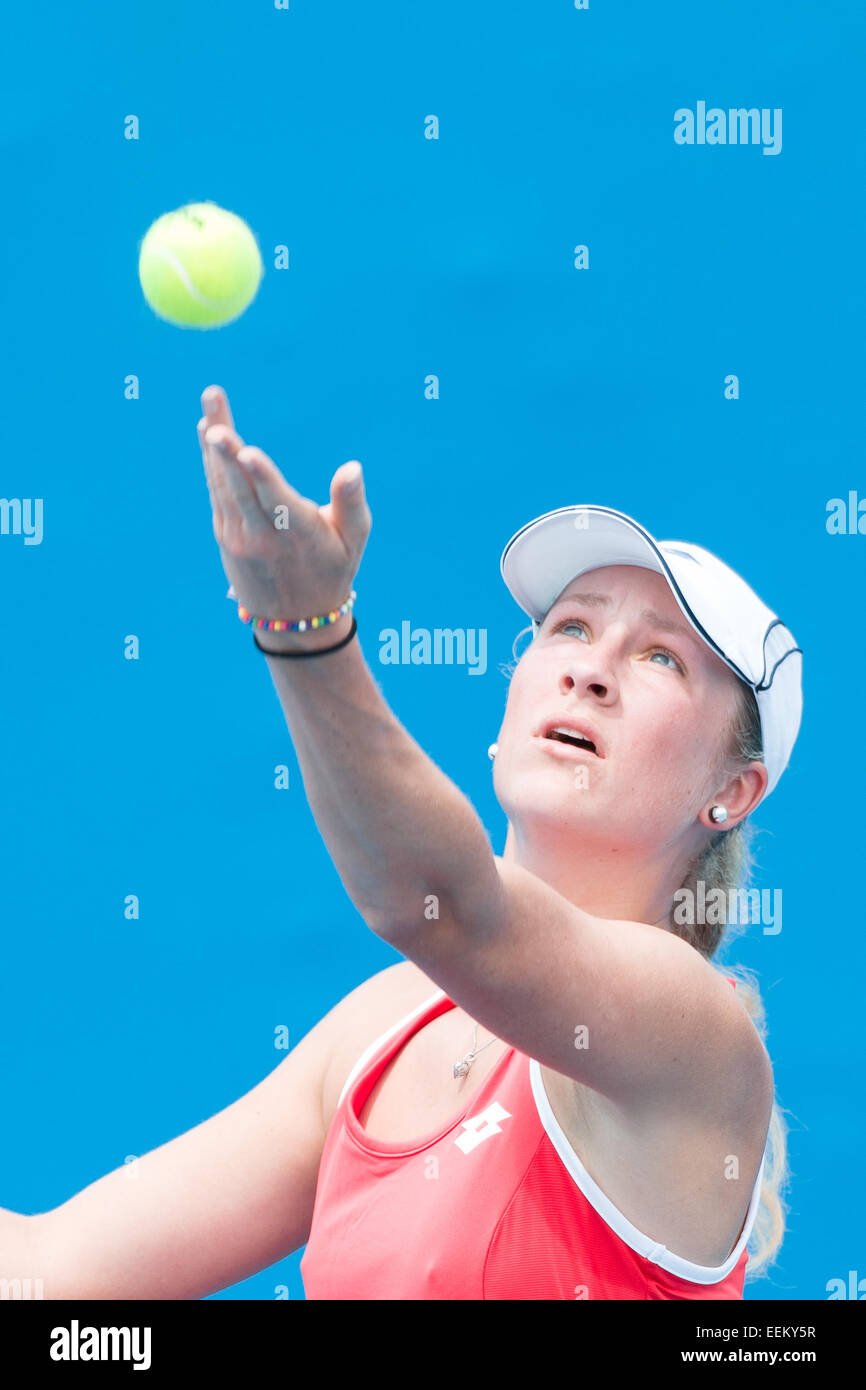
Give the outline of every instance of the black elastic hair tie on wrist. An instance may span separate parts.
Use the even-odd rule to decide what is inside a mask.
[[[269,650],[261,646],[256,636],[256,632],[253,628],[253,635],[255,646],[266,655],[283,659],[292,659],[313,657],[323,655],[338,650],[346,645],[353,637],[357,630],[357,622],[353,614],[352,625],[350,631],[340,642],[329,648],[316,648],[304,650],[277,652]]]

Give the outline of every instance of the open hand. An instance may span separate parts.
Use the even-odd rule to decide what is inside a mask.
[[[201,394],[204,414],[197,427],[212,506],[214,535],[219,545],[224,568],[240,604],[256,616],[294,620],[326,613],[340,606],[350,594],[371,526],[360,464],[354,460],[341,465],[331,479],[329,503],[320,506],[293,489],[270,458],[259,447],[247,446],[235,430],[226,393],[218,386],[210,386]]]

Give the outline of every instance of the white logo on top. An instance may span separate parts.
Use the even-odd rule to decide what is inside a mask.
[[[501,1132],[500,1125],[496,1122],[512,1116],[498,1102],[494,1102],[480,1114],[462,1122],[464,1133],[453,1141],[464,1153],[468,1153],[484,1141]]]

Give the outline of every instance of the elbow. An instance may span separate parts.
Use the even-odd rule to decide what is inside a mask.
[[[496,931],[500,930],[504,917],[502,886],[498,879],[485,886],[486,892],[475,891],[458,894],[433,891],[428,885],[421,886],[415,893],[405,895],[393,902],[365,908],[361,913],[370,930],[405,955],[412,955],[412,945],[420,941],[487,940]]]
[[[424,929],[423,919],[419,921],[418,912],[412,909],[402,910],[379,907],[373,908],[363,908],[361,914],[368,928],[378,937],[397,949],[402,951],[402,944],[416,936]]]
[[[431,927],[454,916],[454,897],[434,888],[429,881],[417,880],[412,883],[390,883],[387,893],[364,894],[362,898],[353,898],[356,907],[370,931],[383,940],[401,950],[400,943],[429,933]]]

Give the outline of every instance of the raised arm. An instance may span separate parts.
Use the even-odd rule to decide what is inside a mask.
[[[716,1119],[728,1100],[735,1113],[745,1086],[760,1092],[760,1105],[771,1089],[770,1063],[748,1016],[724,980],[695,950],[677,937],[642,923],[607,920],[588,914],[532,873],[495,857],[482,824],[467,798],[430,759],[389,710],[364,660],[358,637],[340,649],[308,660],[281,660],[278,652],[335,644],[350,626],[347,617],[332,627],[306,633],[261,632],[258,640],[274,652],[267,660],[294,743],[311,809],[348,894],[370,928],[401,951],[485,1027],[539,1062],[622,1103],[683,1107],[692,1116],[706,1103]],[[198,426],[214,508],[214,526],[228,574],[243,605],[261,616],[292,619],[336,609],[350,590],[371,525],[362,490],[348,493],[349,464],[333,475],[330,505],[320,509],[293,489],[267,454],[245,446],[233,428],[223,392],[213,387],[202,399],[215,408]],[[289,516],[289,529],[280,533],[272,521],[282,507]],[[590,1038],[590,1046],[577,1047],[577,1029]]]
[[[500,888],[494,857],[484,828],[469,801],[425,754],[388,708],[364,658],[358,637],[335,653],[310,660],[267,660],[293,738],[309,803],[346,891],[372,930],[385,934],[408,915],[422,920],[426,894],[444,895],[464,913],[472,900],[489,903]],[[343,465],[333,476],[330,502],[321,508],[294,490],[263,450],[246,446],[235,430],[225,393],[212,386],[201,397],[207,413],[198,428],[213,509],[213,522],[226,573],[243,606],[256,615],[289,618],[310,616],[338,608],[351,590],[372,523],[357,462]],[[276,653],[328,647],[340,642],[351,628],[352,614],[346,614],[335,624],[301,633],[257,631],[259,645]],[[358,470],[357,490],[350,490],[354,469]]]

